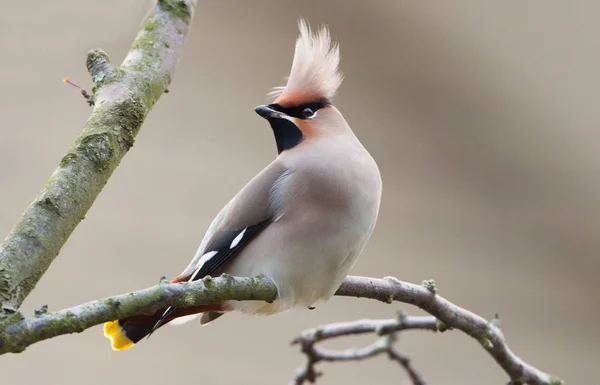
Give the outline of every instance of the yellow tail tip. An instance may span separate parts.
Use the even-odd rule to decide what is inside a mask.
[[[104,336],[111,340],[111,346],[113,350],[118,351],[126,350],[135,344],[128,338],[119,324],[118,320],[114,321],[106,322],[104,325]]]

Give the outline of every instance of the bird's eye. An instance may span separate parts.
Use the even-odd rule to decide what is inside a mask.
[[[303,112],[302,111],[304,117],[308,118],[314,115],[315,112],[310,108],[309,109],[308,107],[304,109]]]

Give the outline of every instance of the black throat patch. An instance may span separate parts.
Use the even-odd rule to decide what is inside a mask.
[[[302,131],[290,120],[283,118],[270,118],[269,122],[273,130],[279,155],[284,151],[292,148],[301,143],[304,138]],[[319,110],[331,104],[328,99],[322,99],[316,102],[304,103],[296,106],[284,107],[279,104],[269,104],[268,107],[276,111],[282,112],[291,117],[303,120],[310,119]]]
[[[278,154],[284,151],[292,148],[299,144],[304,138],[301,130],[292,122],[283,118],[274,118],[268,120],[274,133]]]

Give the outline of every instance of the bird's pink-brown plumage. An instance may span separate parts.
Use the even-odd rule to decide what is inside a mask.
[[[238,276],[266,276],[278,287],[278,299],[271,303],[256,301],[229,302],[191,310],[171,308],[151,316],[136,317],[107,323],[105,334],[112,340],[114,349],[126,348],[164,324],[176,318],[203,312],[202,322],[207,323],[232,310],[253,314],[271,314],[281,312],[296,306],[311,307],[330,298],[335,292],[370,238],[377,219],[382,189],[381,177],[376,163],[354,134],[341,113],[331,102],[343,78],[338,68],[340,48],[331,42],[328,30],[324,27],[314,35],[302,20],[292,68],[286,86],[276,90],[274,103],[256,110],[271,123],[278,143],[279,155],[241,190],[221,211],[211,223],[195,256],[187,267],[173,282],[199,279],[208,274],[215,276],[225,273]]]

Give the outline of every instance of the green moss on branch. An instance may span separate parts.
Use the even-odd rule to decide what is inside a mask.
[[[256,300],[273,301],[277,295],[277,288],[271,280],[260,278],[242,278],[227,276],[195,282],[189,284],[162,284],[136,292],[121,295],[87,303],[68,309],[53,313],[46,313],[31,318],[23,319],[17,314],[5,319],[5,323],[0,323],[0,354],[7,353],[18,353],[24,351],[31,344],[61,335],[81,332],[93,326],[112,320],[140,314],[152,314],[169,306],[188,307],[222,302],[228,300]]]
[[[114,67],[106,53],[98,49],[91,50],[87,56],[86,65],[95,85],[91,100],[94,107],[92,114],[77,138],[66,153],[42,190],[25,212],[0,246],[0,316],[15,312],[48,268],[70,235],[85,215],[123,157],[132,146],[146,116],[170,83],[187,35],[195,6],[195,0],[180,1],[160,1],[150,11],[123,64],[119,67]]]
[[[190,21],[192,16],[192,10],[190,5],[186,1],[178,0],[159,0],[159,4],[164,11],[169,13],[175,17],[180,19],[188,25]]]

